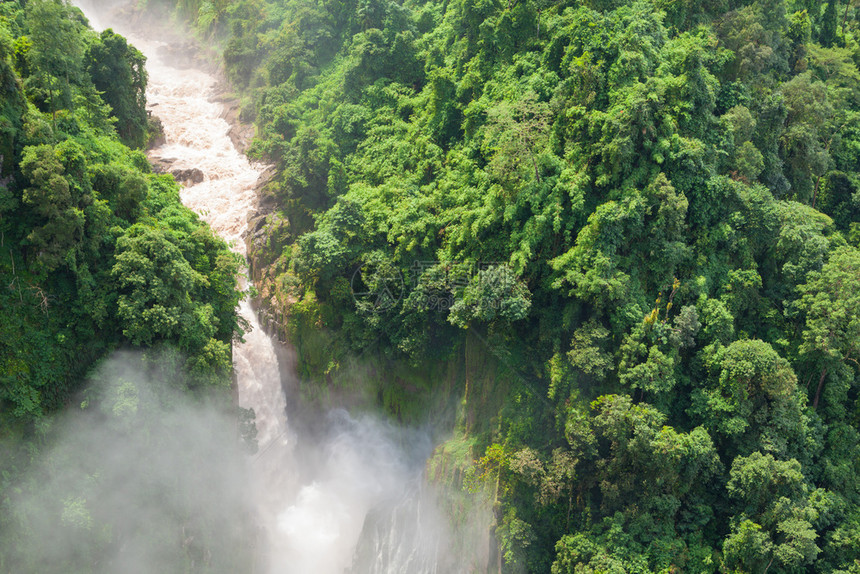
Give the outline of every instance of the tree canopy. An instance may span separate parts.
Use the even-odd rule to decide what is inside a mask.
[[[243,0],[220,8],[205,2],[162,3],[195,24],[199,35],[222,42],[226,71],[244,95],[243,114],[259,126],[251,153],[275,163],[277,175],[266,191],[277,206],[251,250],[256,277],[299,352],[299,368],[308,390],[352,382],[355,361],[367,363],[382,403],[400,416],[421,411],[435,391],[405,393],[402,389],[450,389],[451,376],[462,399],[459,429],[475,446],[459,463],[496,493],[496,538],[501,571],[606,572],[853,572],[860,557],[847,541],[858,533],[858,449],[857,319],[860,157],[858,8],[851,2],[665,2],[660,0],[561,2],[315,2]],[[424,380],[443,371],[445,383]]]
[[[493,555],[501,572],[803,572],[856,573],[860,556],[860,403],[857,294],[860,288],[860,22],[854,2],[800,0],[701,2],[590,0],[580,2],[442,0],[238,0],[230,2],[150,0],[146,7],[188,19],[200,37],[222,48],[226,72],[243,98],[242,117],[257,122],[251,156],[272,162],[277,172],[265,192],[274,211],[262,220],[251,247],[253,273],[285,334],[296,345],[303,390],[318,397],[367,373],[372,397],[401,419],[414,420],[439,404],[456,405],[456,438],[439,447],[440,479],[467,490],[489,492],[494,506]],[[184,246],[212,249],[209,237],[159,223],[159,213],[176,208],[172,183],[140,170],[141,155],[119,148],[113,134],[138,142],[141,58],[112,34],[75,40],[59,55],[56,42],[83,25],[78,14],[49,0],[31,0],[22,14],[15,3],[4,3],[0,75],[11,96],[2,102],[0,228],[18,249],[0,264],[14,287],[3,295],[16,310],[3,328],[26,333],[6,355],[3,404],[17,416],[38,411],[47,400],[52,361],[82,355],[80,334],[110,332],[109,340],[148,345],[170,340],[194,358],[219,357],[235,326],[226,311],[230,297],[203,303],[199,294],[228,293],[208,257],[194,257]],[[43,20],[54,22],[58,35],[42,42]],[[125,78],[119,87],[103,84],[106,73]],[[77,321],[58,316],[59,297]]]

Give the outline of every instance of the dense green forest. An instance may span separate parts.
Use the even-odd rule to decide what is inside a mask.
[[[495,513],[493,571],[573,573],[768,572],[859,573],[860,557],[860,13],[851,2],[804,0],[689,2],[676,1],[382,0],[148,0],[145,8],[192,22],[199,36],[221,47],[226,73],[243,100],[242,117],[258,126],[251,154],[275,164],[277,175],[264,192],[278,205],[252,240],[252,268],[266,303],[298,350],[304,392],[314,397],[357,386],[404,422],[422,421],[456,403],[455,432],[428,464],[428,477],[464,492],[451,516],[462,521],[471,498],[489,497]],[[143,94],[146,78],[141,54],[113,32],[92,33],[78,10],[50,0],[0,2],[0,438],[5,448],[0,475],[0,571],[49,571],[25,537],[8,536],[7,525],[39,530],[25,512],[6,512],[15,480],[44,439],[53,412],[80,395],[83,375],[113,348],[147,348],[150,370],[176,374],[182,388],[205,389],[229,383],[231,338],[240,331],[235,314],[237,259],[181,204],[172,177],[152,174],[141,151],[149,132]],[[63,529],[91,528],[94,546],[76,549],[59,572],[111,568],[98,560],[116,541],[104,516],[87,514],[82,496],[67,496],[60,511]],[[121,438],[129,425],[173,429],[149,414],[176,399],[139,399],[140,417],[127,416],[145,384],[135,380],[99,399]],[[191,547],[178,557],[190,564],[202,549]],[[182,433],[169,434],[152,439],[161,446]],[[201,540],[212,521],[193,528]],[[68,477],[86,486],[99,477]]]
[[[236,274],[240,261],[179,199],[179,188],[171,176],[153,174],[142,150],[149,133],[144,91],[147,80],[144,55],[111,30],[94,33],[79,10],[54,1],[0,3],[0,72],[3,94],[0,122],[0,155],[3,159],[0,192],[0,270],[2,274],[0,340],[0,412],[3,422],[26,421],[62,406],[85,370],[110,350],[122,346],[171,348],[178,351],[174,360],[188,371],[192,385],[230,385],[230,344],[239,327],[234,307],[242,294],[236,289]]]
[[[0,572],[83,572],[105,567],[105,550],[129,543],[123,538],[140,525],[122,524],[123,519],[97,514],[91,490],[101,485],[129,483],[130,478],[99,476],[98,463],[127,451],[141,457],[127,461],[127,469],[147,459],[152,466],[180,440],[182,423],[164,417],[183,396],[222,395],[221,405],[230,401],[232,340],[243,332],[234,309],[243,293],[236,286],[240,259],[179,201],[179,187],[170,175],[154,175],[142,150],[157,124],[149,120],[145,107],[145,56],[112,31],[93,32],[80,10],[55,0],[0,1],[0,289]],[[57,414],[65,407],[90,412],[91,420],[107,420],[108,438],[56,451],[57,442],[67,440]],[[84,378],[114,350],[138,350],[125,358],[122,367],[100,367],[99,374]],[[60,508],[44,513],[20,504],[30,495],[37,502],[59,500]],[[62,471],[75,457],[95,464],[81,473]],[[66,544],[88,528],[94,532],[90,546]],[[157,382],[168,380],[173,391],[156,392]],[[171,480],[182,485],[182,468]],[[173,499],[174,508],[183,509],[183,500]],[[45,467],[46,454],[59,452]]]
[[[833,0],[614,1],[478,0],[183,0],[159,5],[195,25],[199,35],[221,46],[227,74],[243,98],[243,118],[257,122],[258,136],[250,152],[275,164],[278,174],[266,191],[278,204],[253,242],[253,265],[261,292],[298,350],[305,392],[321,396],[366,374],[385,408],[406,420],[416,420],[440,391],[461,398],[455,438],[439,449],[440,480],[491,493],[499,558],[493,570],[566,573],[727,572],[860,573],[860,403],[858,399],[860,332],[860,23],[855,3]]]

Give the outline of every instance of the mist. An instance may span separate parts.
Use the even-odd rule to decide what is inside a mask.
[[[83,11],[88,20],[91,27],[98,32],[112,26],[116,28],[118,23],[122,28],[122,22],[118,22],[116,14],[119,10],[131,8],[134,4],[132,0],[72,0],[70,3]],[[119,28],[115,31],[122,33]]]
[[[322,436],[300,435],[302,446],[280,456],[270,468],[276,472],[292,464],[296,465],[293,482],[277,493],[264,487],[257,491],[266,498],[262,508],[270,535],[269,572],[303,572],[325,574],[386,572],[417,574],[427,572],[468,572],[470,561],[451,552],[453,544],[446,519],[436,503],[438,492],[423,479],[424,466],[433,446],[429,431],[399,427],[368,415],[354,418],[341,408],[323,414]]]
[[[370,415],[353,417],[343,408],[317,414],[316,431],[273,437],[261,447],[241,436],[236,409],[222,394],[219,400],[185,390],[182,377],[155,353],[117,352],[94,372],[75,404],[54,419],[28,469],[3,505],[9,511],[0,540],[0,572],[32,573],[109,572],[136,573],[171,572],[292,573],[300,574],[472,572],[480,539],[456,543],[438,502],[440,494],[424,477],[424,465],[433,448],[430,431],[397,426]]]
[[[192,397],[182,390],[181,376],[166,369],[164,360],[138,353],[120,352],[99,366],[76,405],[56,417],[30,467],[3,506],[11,510],[11,526],[0,538],[0,571],[53,573],[88,572],[250,572],[255,559],[253,547],[258,534],[248,489],[247,449],[241,439],[232,405]]]
[[[255,411],[258,448],[253,454],[241,442],[233,407],[197,403],[179,393],[175,375],[141,364],[139,357],[122,353],[106,363],[97,375],[86,408],[67,414],[51,434],[57,439],[33,467],[13,504],[20,525],[9,542],[16,572],[218,572],[284,574],[407,574],[473,572],[486,562],[487,537],[493,513],[488,508],[468,519],[468,529],[451,530],[445,491],[427,481],[424,468],[439,436],[428,429],[403,428],[374,413],[352,414],[342,409],[313,409],[299,403],[299,393],[291,392],[290,412],[301,412],[302,421],[288,420],[284,386],[295,390],[294,365],[277,357],[280,350],[265,333],[248,301],[238,309],[252,329],[233,349],[239,406]],[[148,152],[150,160],[202,171],[204,181],[183,187],[180,197],[242,255],[248,215],[256,203],[255,185],[264,167],[251,163],[232,145],[221,105],[210,100],[217,80],[207,70],[178,67],[157,27],[138,33],[133,23],[113,10],[120,2],[75,1],[96,28],[113,27],[147,55],[149,110],[163,121],[166,143]],[[45,540],[58,540],[49,551],[42,549]]]

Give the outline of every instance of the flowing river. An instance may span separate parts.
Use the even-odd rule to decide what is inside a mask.
[[[473,571],[474,566],[454,556],[445,522],[422,476],[424,461],[433,449],[428,433],[399,429],[369,417],[355,418],[342,409],[320,414],[322,432],[300,437],[288,427],[284,386],[294,374],[280,372],[275,343],[262,329],[249,302],[244,301],[239,310],[251,327],[243,343],[235,343],[233,351],[240,406],[255,410],[259,450],[251,460],[253,483],[247,486],[254,492],[264,541],[258,541],[260,557],[256,572],[309,574],[376,573],[408,574]],[[170,46],[112,19],[96,0],[82,0],[78,3],[97,30],[112,26],[146,55],[149,80],[147,95],[148,109],[162,121],[167,141],[149,152],[150,160],[171,170],[199,170],[181,191],[182,201],[199,215],[240,254],[245,255],[243,235],[256,202],[255,187],[266,166],[250,162],[232,143],[222,104],[212,101],[218,83],[214,75],[196,68],[178,65]]]

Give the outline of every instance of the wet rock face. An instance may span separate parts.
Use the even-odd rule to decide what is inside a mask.
[[[177,161],[176,158],[150,158],[151,165],[154,172],[159,174],[170,173],[171,166]]]
[[[289,293],[282,288],[278,278],[283,271],[279,266],[280,258],[286,246],[294,241],[289,221],[278,209],[278,200],[267,186],[276,175],[275,169],[271,167],[261,175],[257,185],[258,200],[255,211],[249,215],[245,238],[249,275],[257,288],[256,308],[260,322],[266,333],[284,343],[289,340],[286,325],[286,319],[289,307],[294,301]]]
[[[170,172],[175,178],[179,182],[187,187],[204,181],[204,174],[199,168],[190,168],[188,169],[181,169],[171,170]]]
[[[220,117],[226,121],[230,127],[228,134],[233,144],[240,152],[245,153],[248,149],[255,134],[255,129],[252,123],[247,123],[242,120],[242,111],[240,103],[230,89],[229,85],[223,77],[215,89],[216,93],[213,97],[212,101],[219,103],[224,107]]]
[[[177,160],[176,158],[159,158],[152,161],[153,171],[157,173],[169,173],[174,176],[177,182],[187,187],[204,181],[205,177],[202,171],[197,168],[177,168],[174,165]]]
[[[285,245],[291,242],[293,238],[290,232],[289,221],[276,211],[277,203],[276,199],[261,186],[258,190],[259,198],[256,212],[248,218],[248,225],[245,240],[248,256],[249,269],[253,280],[265,290],[265,279],[272,264],[276,262]]]

